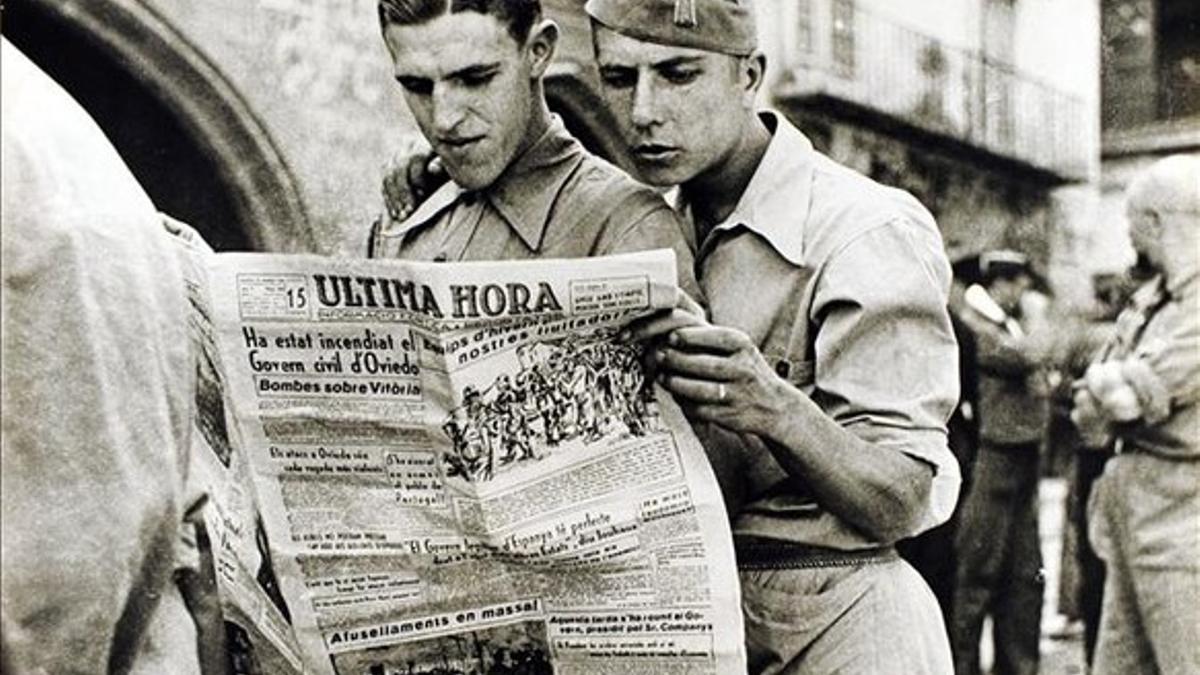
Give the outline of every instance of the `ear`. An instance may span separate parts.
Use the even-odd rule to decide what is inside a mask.
[[[550,20],[543,20],[531,28],[529,36],[526,42],[526,48],[531,61],[531,77],[540,78],[544,75],[555,55],[559,34],[559,29],[556,23]]]
[[[739,75],[743,88],[743,101],[746,106],[751,108],[755,107],[758,93],[764,84],[767,64],[766,57],[761,51],[757,50],[748,56],[740,58],[738,63]]]

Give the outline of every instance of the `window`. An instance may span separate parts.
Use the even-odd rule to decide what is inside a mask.
[[[855,51],[855,6],[852,0],[834,0],[832,7],[832,55],[835,66],[846,76],[853,74],[856,60]]]
[[[1104,43],[1102,68],[1104,101],[1102,112],[1104,129],[1131,129],[1162,122],[1200,116],[1200,27],[1200,5],[1194,0],[1104,0],[1101,26]]]
[[[1200,5],[1193,0],[1161,0],[1157,34],[1158,120],[1171,120],[1200,115]]]
[[[813,50],[813,35],[812,0],[797,0],[796,5],[797,16],[796,25],[795,53],[803,58],[811,54]]]
[[[1154,72],[1155,51],[1155,3],[1151,0],[1105,0],[1102,9],[1103,60],[1102,64],[1103,104],[1101,108],[1103,126],[1107,129],[1133,128],[1152,122],[1156,115],[1157,96]]]

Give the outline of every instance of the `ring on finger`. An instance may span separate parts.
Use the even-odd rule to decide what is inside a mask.
[[[726,388],[724,383],[719,383],[717,397],[719,401],[723,402],[726,398]]]

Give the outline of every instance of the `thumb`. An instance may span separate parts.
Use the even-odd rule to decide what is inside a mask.
[[[427,172],[432,176],[440,176],[444,178],[448,178],[443,161],[440,157],[433,153],[427,164]]]

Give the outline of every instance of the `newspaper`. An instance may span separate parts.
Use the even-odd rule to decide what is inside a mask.
[[[675,303],[674,258],[670,250],[590,259],[491,263],[426,263],[230,253],[207,256],[209,303],[200,298],[198,336],[208,343],[207,401],[198,415],[212,451],[207,474],[213,505],[207,518],[235,669],[245,672],[391,673],[724,673],[745,671],[737,577],[727,518],[711,468],[677,405],[644,376],[636,346],[622,342],[616,333],[632,318]]]
[[[267,544],[266,527],[255,493],[250,462],[234,419],[226,407],[227,392],[208,283],[208,266],[214,259],[213,251],[193,229],[179,222],[166,222],[179,247],[191,309],[189,326],[196,360],[195,415],[189,482],[193,491],[207,496],[195,537],[201,559],[196,566],[212,573],[223,620],[220,634],[226,654],[222,655],[230,675],[305,672],[286,602],[282,598]]]

